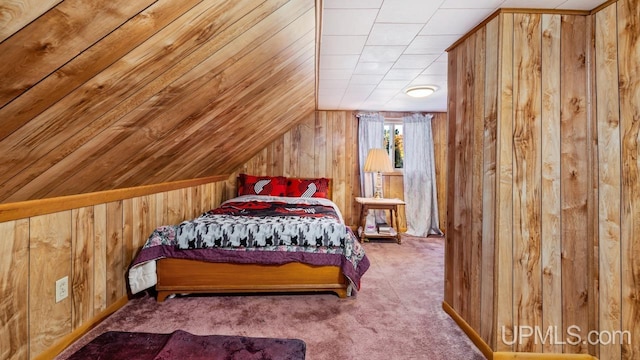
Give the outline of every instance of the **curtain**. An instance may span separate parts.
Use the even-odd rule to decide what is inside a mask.
[[[404,163],[404,196],[406,205],[405,209],[407,225],[407,234],[415,236],[426,236],[430,234],[442,235],[439,225],[434,156],[434,148],[431,124],[432,115],[414,114],[410,116],[403,117],[404,150],[405,154]]]
[[[384,132],[384,117],[377,113],[369,113],[367,114],[358,114],[359,123],[358,130],[358,135],[359,145],[358,152],[360,171],[360,175],[361,193],[363,197],[372,197],[374,192],[373,174],[363,172],[364,166],[369,149],[374,148],[383,148]]]
[[[360,171],[361,196],[366,197],[373,197],[374,193],[374,178],[375,174],[371,173],[367,173],[363,171],[369,149],[376,148],[383,148],[384,142],[384,118],[381,114],[375,113],[369,113],[365,114],[357,114],[359,120],[358,133],[359,141],[358,152]],[[375,227],[375,222],[385,222],[386,217],[384,210],[377,210],[375,211],[370,211],[366,219],[366,228]]]

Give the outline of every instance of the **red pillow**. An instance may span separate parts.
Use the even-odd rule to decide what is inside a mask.
[[[286,196],[286,188],[287,182],[285,177],[279,176],[274,177],[268,176],[255,176],[244,174],[240,174],[238,177],[238,196],[243,195],[261,195],[282,196]]]
[[[308,179],[290,178],[287,181],[287,196],[292,197],[319,197],[326,198],[328,197],[329,183],[329,178]]]

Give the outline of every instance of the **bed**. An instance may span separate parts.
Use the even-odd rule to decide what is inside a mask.
[[[304,292],[333,292],[342,298],[347,297],[360,288],[360,279],[369,267],[369,262],[359,241],[344,221],[337,205],[327,198],[330,193],[330,183],[277,177],[277,181],[287,183],[276,187],[263,181],[275,182],[275,178],[239,176],[238,195],[196,218],[177,224],[158,227],[151,235],[129,269],[129,284],[132,295],[155,286],[157,300],[162,303],[170,294],[213,293]],[[287,191],[293,185],[297,191]]]

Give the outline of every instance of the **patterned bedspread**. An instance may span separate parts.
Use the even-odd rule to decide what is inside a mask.
[[[339,266],[355,287],[359,290],[360,278],[370,265],[364,250],[349,227],[345,226],[341,213],[335,204],[329,200],[320,198],[293,198],[247,195],[232,199],[192,220],[185,221],[179,224],[162,226],[154,231],[133,263],[129,273],[129,279],[132,294],[156,285],[155,260],[169,257],[219,262],[279,264],[295,261],[315,265],[332,265]]]

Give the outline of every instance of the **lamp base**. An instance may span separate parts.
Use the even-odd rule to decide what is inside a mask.
[[[382,174],[381,172],[377,172],[376,175],[374,198],[377,199],[381,199],[383,198],[382,191]]]

